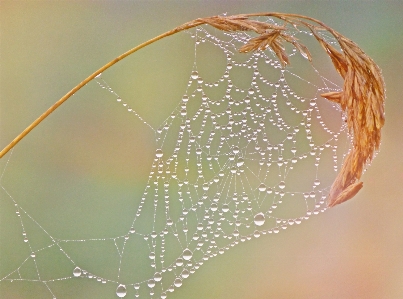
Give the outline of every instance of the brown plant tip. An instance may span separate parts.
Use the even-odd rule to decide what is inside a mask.
[[[327,98],[326,99],[334,102],[340,104],[342,102],[343,92],[327,92],[329,93],[325,93],[321,94],[321,97]]]
[[[283,41],[293,44],[298,51],[311,62],[312,57],[307,47],[299,42],[295,37],[286,34],[285,32],[287,28],[285,25],[281,26],[276,25],[250,19],[245,15],[239,15],[237,16],[216,16],[197,20],[203,22],[223,31],[252,31],[260,35],[259,36],[251,39],[243,46],[238,51],[242,53],[247,53],[253,51],[262,51],[271,48],[279,59],[283,67],[290,63],[284,47]],[[287,19],[288,23],[292,22]]]
[[[281,30],[273,30],[269,32],[264,33],[259,36],[255,38],[250,39],[248,43],[243,46],[239,49],[239,52],[244,53],[260,50],[261,51],[266,50],[269,46],[273,50],[283,66],[289,64],[289,60],[284,47],[280,38],[281,34]]]
[[[338,52],[334,47],[321,38],[317,32],[317,28],[315,28],[311,26],[309,26],[309,30],[310,29],[314,36],[320,44],[331,59],[336,70],[342,77],[344,80],[347,70],[347,62],[345,58],[342,53]]]
[[[267,30],[274,29],[280,30],[286,28],[282,26],[278,26],[271,24],[254,20],[253,19],[249,19],[247,15],[236,15],[234,16],[215,16],[206,18],[198,19],[200,21],[211,26],[223,31],[253,31],[259,34],[264,34]]]
[[[332,207],[348,200],[355,196],[363,186],[363,182],[358,181],[353,183],[347,187],[343,190],[338,190],[341,191],[337,194],[330,194],[331,197],[335,199],[330,202],[328,202],[328,207]]]
[[[272,49],[280,61],[283,67],[289,64],[288,56],[283,45],[283,41],[293,44],[298,51],[307,59],[310,61],[313,61],[311,55],[307,47],[299,42],[295,37],[288,35],[283,32],[284,29],[279,30],[277,29],[262,34],[259,36],[251,39],[243,46],[238,51],[242,53],[247,53],[253,51],[265,51],[268,47]]]

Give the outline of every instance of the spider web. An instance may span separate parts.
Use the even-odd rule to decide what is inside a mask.
[[[202,25],[186,33],[194,42],[194,62],[185,92],[176,107],[159,126],[155,127],[143,117],[100,75],[95,80],[98,86],[126,111],[142,122],[143,130],[153,134],[156,148],[145,187],[129,218],[122,217],[122,223],[129,223],[128,228],[120,234],[79,238],[60,239],[48,232],[49,228],[41,226],[41,218],[32,216],[29,210],[24,208],[24,201],[3,183],[12,155],[9,156],[1,177],[3,205],[12,203],[18,221],[14,223],[22,233],[21,246],[25,246],[26,256],[18,265],[1,277],[0,284],[22,282],[29,282],[27,289],[34,290],[39,285],[46,288],[50,298],[64,297],[56,291],[60,285],[73,282],[75,286],[90,282],[113,286],[117,297],[164,298],[182,286],[186,279],[209,260],[221,255],[238,244],[265,235],[276,234],[327,210],[325,201],[331,185],[351,145],[351,139],[344,121],[346,117],[338,106],[320,97],[321,93],[341,89],[338,85],[325,77],[314,65],[301,56],[296,49],[290,46],[286,49],[292,65],[284,68],[270,49],[241,55],[237,50],[253,36],[245,32],[222,33]],[[86,260],[98,256],[113,255],[111,264],[100,263],[101,268],[89,266]],[[289,27],[287,33],[303,40],[310,38],[310,33]],[[223,62],[220,74],[209,72],[214,64]],[[212,48],[223,57],[221,62],[212,58]],[[321,36],[336,46],[336,42],[325,32]],[[48,260],[56,255],[58,265],[49,265]],[[57,268],[49,276],[46,268]],[[115,295],[111,292],[104,295],[109,298]],[[276,22],[268,17],[267,22]]]

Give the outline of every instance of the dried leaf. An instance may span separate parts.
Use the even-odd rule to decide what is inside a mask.
[[[253,31],[259,34],[262,34],[271,29],[278,30],[283,30],[286,28],[283,26],[279,26],[272,24],[267,23],[254,20],[248,18],[243,15],[239,15],[235,16],[216,16],[207,18],[199,19],[198,20],[210,25],[220,30],[227,31],[246,31],[248,30]]]
[[[273,50],[283,66],[287,65],[290,62],[280,39],[281,37],[281,30],[273,30],[260,35],[260,36],[250,39],[247,44],[246,44],[239,49],[239,52],[244,53],[259,50],[265,50],[268,46]]]
[[[319,42],[331,59],[333,63],[333,64],[340,75],[344,78],[347,71],[347,65],[348,65],[343,55],[336,50],[336,49],[321,38],[316,31],[312,28],[310,28],[314,36]]]
[[[312,58],[310,53],[307,47],[304,45],[298,42],[298,39],[292,36],[288,35],[283,32],[281,32],[281,37],[288,42],[294,45],[296,49],[300,52],[302,56],[310,61],[312,61]]]
[[[343,100],[343,92],[327,92],[329,93],[325,93],[321,94],[321,97],[327,98],[326,99],[334,102],[337,103],[341,104]]]
[[[337,197],[328,199],[328,207],[332,207],[348,200],[355,196],[362,188],[363,186],[363,182],[358,181],[350,185],[341,192],[340,193]]]
[[[289,64],[289,60],[284,48],[278,38],[274,40],[269,44],[271,48],[279,59],[283,67],[288,64]]]

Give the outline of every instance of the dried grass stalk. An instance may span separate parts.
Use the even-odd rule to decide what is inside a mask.
[[[101,73],[119,61],[142,48],[161,39],[187,29],[201,25],[207,24],[223,31],[251,31],[257,33],[257,37],[251,39],[238,50],[243,53],[254,51],[262,51],[269,48],[276,54],[283,67],[289,64],[289,60],[284,48],[284,43],[290,43],[305,57],[311,61],[312,57],[307,47],[299,42],[295,37],[286,34],[286,25],[290,24],[296,28],[304,27],[309,29],[331,59],[335,68],[344,80],[342,92],[332,92],[321,94],[322,97],[339,104],[348,117],[347,121],[348,129],[354,138],[353,146],[331,188],[328,198],[328,206],[332,207],[353,197],[364,186],[360,180],[365,165],[372,160],[375,151],[379,149],[381,138],[381,132],[385,119],[384,112],[385,86],[380,69],[371,58],[367,55],[353,42],[318,20],[303,15],[275,13],[265,13],[245,14],[230,16],[216,16],[198,19],[188,22],[154,38],[124,53],[96,71],[59,100],[28,127],[0,152],[0,158],[2,157],[44,119],[72,95]],[[330,32],[338,42],[342,51],[340,52],[322,38],[318,32],[324,30]],[[284,25],[280,26],[251,19],[258,16],[274,17],[283,21]]]

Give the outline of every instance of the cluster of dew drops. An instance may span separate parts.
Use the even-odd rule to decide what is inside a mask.
[[[265,99],[260,93],[256,80],[257,77],[264,83],[269,84],[282,92],[286,100],[286,104],[291,110],[304,116],[301,126],[305,127],[307,131],[307,138],[311,147],[311,151],[298,157],[295,155],[296,151],[295,146],[290,150],[294,155],[289,161],[283,160],[280,154],[276,163],[280,166],[290,162],[289,170],[300,159],[306,158],[309,154],[316,157],[315,166],[319,165],[320,157],[319,153],[327,147],[333,147],[334,170],[337,171],[338,164],[337,157],[337,144],[332,145],[328,142],[319,146],[314,145],[310,131],[311,112],[316,109],[316,114],[323,129],[333,136],[333,140],[335,144],[343,128],[338,132],[332,132],[320,118],[320,114],[314,98],[310,100],[309,109],[305,111],[298,111],[298,108],[294,107],[289,99],[290,95],[304,103],[305,99],[294,93],[284,80],[283,69],[279,81],[273,83],[263,77],[258,71],[255,63],[246,62],[238,64],[232,60],[227,43],[198,27],[199,33],[204,31],[205,37],[201,38],[192,35],[196,40],[196,45],[205,42],[209,39],[215,45],[223,49],[227,56],[228,62],[224,75],[216,82],[210,83],[204,83],[197,70],[191,72],[188,88],[196,81],[197,86],[195,92],[203,92],[202,83],[207,87],[212,87],[226,81],[229,89],[234,88],[238,92],[246,93],[247,97],[243,100],[249,108],[242,112],[232,114],[230,106],[242,104],[238,102],[234,102],[227,91],[225,97],[228,102],[228,109],[220,114],[213,115],[206,104],[204,110],[205,116],[210,115],[212,119],[218,118],[222,115],[229,114],[229,120],[227,126],[221,126],[222,131],[229,130],[228,139],[236,139],[237,135],[232,132],[232,127],[237,124],[232,118],[248,113],[254,122],[259,122],[258,129],[248,128],[245,120],[241,131],[241,137],[256,140],[256,134],[263,134],[264,121],[259,120],[259,116],[250,109],[251,98],[258,97],[271,105],[265,107],[255,104],[263,113],[263,117],[274,114],[278,121],[270,117],[270,122],[281,130],[286,130],[288,133],[285,139],[295,143],[295,134],[299,131],[299,127],[292,128],[286,124],[280,115],[276,102],[276,93],[269,99]],[[276,233],[294,224],[299,224],[304,220],[308,219],[312,214],[316,215],[326,210],[324,203],[327,195],[322,192],[322,197],[316,203],[313,210],[307,210],[304,216],[292,219],[276,219],[277,226],[267,230],[256,229],[251,235],[241,236],[237,230],[232,233],[236,240],[217,251],[221,254],[241,241],[249,240],[253,237],[258,238],[261,234]],[[242,66],[255,69],[253,73],[253,78],[250,89],[246,90],[233,86],[229,73],[233,65]],[[201,109],[190,120],[186,106],[191,97],[184,95],[178,109],[171,114],[172,119],[178,116],[183,119],[185,124],[181,131],[192,121],[201,115]],[[171,292],[182,285],[182,279],[186,278],[204,262],[200,261],[189,271],[185,267],[180,276],[174,279],[173,284],[160,294],[160,299],[167,298],[167,291]],[[149,126],[146,122],[103,81],[97,80],[101,87],[107,89],[116,95],[118,100],[129,112],[134,114]],[[155,272],[154,276],[145,283],[150,289],[150,296],[154,295],[153,287],[163,279],[161,272]],[[260,211],[253,215],[253,223],[257,229],[265,224],[267,214]],[[193,253],[189,248],[185,248],[176,262],[178,266],[183,266],[183,261],[192,261]],[[231,174],[238,174],[244,171],[245,157],[240,157],[234,162],[236,167],[231,169]],[[156,130],[157,136],[157,143],[161,141],[162,132],[169,130],[171,124],[168,118],[160,128]],[[260,193],[269,194],[274,191],[263,182],[256,187]],[[286,184],[282,179],[277,185],[276,194],[283,198]],[[128,289],[125,285],[119,284],[116,290],[117,297],[125,297]],[[155,164],[161,163],[164,156],[163,148],[159,147],[155,153]],[[243,43],[250,38],[238,33],[230,33],[235,41]],[[276,68],[282,68],[278,60],[266,58],[266,63]],[[84,270],[76,267],[73,272],[74,278],[87,275]],[[208,100],[210,105],[220,105],[220,101],[209,100],[203,93],[202,99],[205,104]],[[315,191],[303,193],[304,199],[316,199]],[[203,151],[210,148],[208,144],[196,149],[196,153],[199,157]],[[210,209],[216,212],[218,198],[213,200]],[[177,157],[177,152],[181,146],[177,145],[172,156],[168,160],[172,160]],[[232,146],[232,154],[237,154],[241,151],[237,146]],[[268,151],[274,148],[281,151],[282,144],[268,147]],[[230,210],[228,204],[222,204],[222,213]],[[216,253],[206,254],[203,259],[206,260],[216,255]],[[317,177],[314,182],[314,188],[322,184]],[[198,143],[197,136],[189,139],[190,143]],[[222,147],[226,139],[222,137],[218,150]],[[221,170],[218,174],[216,184],[219,178],[225,175],[224,174]],[[172,226],[172,221],[167,215],[167,225]],[[141,285],[135,282],[134,289],[139,290]],[[137,214],[138,216],[145,199],[144,196]],[[261,54],[257,53],[252,56],[257,60]],[[188,184],[185,178],[179,185]],[[208,161],[214,160],[212,156],[207,156]],[[150,235],[154,238],[158,234],[154,232]],[[189,144],[187,154],[191,153]],[[259,161],[262,166],[266,161]],[[178,178],[171,172],[171,177]],[[100,279],[103,284],[107,280]],[[234,157],[229,160],[235,161]],[[208,187],[202,189],[207,191]],[[257,145],[255,150],[259,150]],[[101,78],[100,74],[97,79]],[[273,208],[277,207],[273,204]]]

